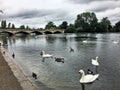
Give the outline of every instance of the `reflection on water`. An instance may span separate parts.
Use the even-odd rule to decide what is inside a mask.
[[[98,80],[91,84],[85,85],[84,89],[87,90],[119,90],[120,88],[120,77],[119,79],[120,73],[120,44],[115,44],[111,42],[114,40],[120,40],[120,35],[118,34],[53,34],[51,35],[47,35],[29,36],[23,37],[15,36],[8,38],[3,38],[1,39],[3,42],[6,49],[11,55],[13,51],[14,52],[16,57],[15,56],[15,61],[24,71],[28,76],[28,77],[32,78],[30,73],[34,72],[37,73],[38,77],[39,78],[35,81],[39,87],[43,89],[41,90],[82,90],[82,87],[79,81],[81,75],[77,72],[81,69],[82,69],[86,71],[90,68],[94,73],[96,72],[96,68],[91,64],[91,59],[97,57],[95,56],[99,56],[99,58],[100,66],[97,68],[100,75]],[[44,61],[46,62],[42,62],[42,58],[40,55],[40,51],[43,50],[47,53],[51,54],[55,57],[63,57],[64,59],[64,63],[57,62],[56,63],[54,59],[48,58]],[[74,52],[69,52],[70,48],[70,47],[74,48]],[[87,40],[87,43],[83,43],[82,40]]]

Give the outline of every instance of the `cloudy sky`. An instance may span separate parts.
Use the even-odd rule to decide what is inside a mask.
[[[29,27],[42,28],[40,27],[44,28],[46,24],[50,21],[54,22],[56,26],[62,23],[62,21],[66,21],[69,23],[74,23],[75,20],[77,15],[87,11],[91,12],[95,12],[96,15],[99,20],[104,17],[108,17],[110,21],[111,21],[113,25],[117,22],[120,21],[120,0],[0,0],[0,10],[3,10],[4,14],[0,13],[0,20],[5,20],[8,22],[14,23],[17,27],[18,27],[23,24],[26,25],[31,26]]]

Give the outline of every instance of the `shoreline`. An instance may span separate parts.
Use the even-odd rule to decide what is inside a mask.
[[[4,48],[4,47],[1,46],[1,53],[8,65],[16,78],[20,84],[23,89],[24,90],[39,90],[37,86],[29,79],[31,78],[28,78],[22,70],[13,60],[12,56],[10,56],[8,52],[6,52]],[[5,51],[5,55],[3,52]]]

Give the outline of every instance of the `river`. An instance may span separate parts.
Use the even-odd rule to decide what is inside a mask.
[[[98,60],[100,64],[98,68],[98,72],[100,75],[96,81],[90,84],[86,84],[85,86],[85,90],[119,90],[120,88],[120,77],[119,79],[120,73],[120,44],[118,43],[113,43],[114,40],[120,40],[120,34],[115,33],[99,34],[85,34],[81,33],[83,34],[54,34],[40,35],[34,36],[36,35],[20,36],[14,36],[7,38],[3,37],[3,39],[1,36],[1,40],[4,44],[5,49],[9,52],[11,56],[13,52],[15,53],[15,57],[14,61],[19,65],[29,78],[32,78],[30,73],[34,72],[38,74],[38,79],[36,80],[32,79],[35,83],[40,89],[41,90],[82,90],[81,84],[80,84],[79,80],[81,76],[79,73],[79,70],[82,69],[86,72],[88,68],[89,69],[93,71],[96,75],[95,68],[91,63],[91,59],[96,57],[97,56],[99,57]],[[63,57],[64,59],[64,63],[60,62],[56,62],[55,60],[51,58],[47,58],[43,63],[40,54],[41,49],[42,50],[43,50],[47,53],[53,55],[53,57]],[[71,46],[74,50],[74,52],[69,52]],[[82,41],[87,40],[87,43]]]

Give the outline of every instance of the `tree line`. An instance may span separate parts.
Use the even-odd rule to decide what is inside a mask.
[[[117,22],[117,24],[116,22],[114,26],[112,26],[110,20],[109,21],[108,17],[103,17],[99,22],[98,20],[95,13],[93,12],[84,12],[82,13],[77,15],[77,16],[73,24],[68,24],[68,22],[67,21],[63,21],[60,25],[56,26],[54,23],[54,22],[51,21],[46,24],[44,29],[65,29],[65,32],[68,33],[73,33],[88,32],[92,33],[99,32],[120,32],[120,21]],[[14,29],[16,28],[14,24],[8,23],[8,24],[7,26],[6,20],[2,20],[4,21],[1,21],[1,28],[4,29],[8,28],[8,29],[12,28],[10,29]],[[21,29],[32,29],[28,26],[22,25],[18,28]],[[44,28],[40,28],[38,29],[42,29]]]

